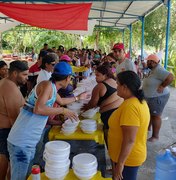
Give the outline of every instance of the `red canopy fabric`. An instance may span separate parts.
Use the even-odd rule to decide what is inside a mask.
[[[4,3],[0,3],[0,12],[16,20],[32,26],[49,29],[58,30],[87,30],[88,26],[88,17],[89,13],[92,3],[67,4],[24,4]]]

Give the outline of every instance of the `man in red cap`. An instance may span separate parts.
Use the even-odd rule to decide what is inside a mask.
[[[117,60],[118,61],[117,64],[116,72],[117,74],[123,71],[131,70],[132,71],[137,72],[136,69],[136,68],[133,62],[130,60],[126,58],[126,52],[125,54],[124,44],[122,43],[116,43],[113,47],[113,54],[114,56]]]

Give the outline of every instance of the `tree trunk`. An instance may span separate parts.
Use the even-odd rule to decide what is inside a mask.
[[[164,45],[163,40],[165,40],[164,36],[165,38],[165,36],[163,33],[162,36],[159,49],[161,52],[163,49],[163,43]]]
[[[24,46],[23,51],[24,55],[26,52],[26,46]]]
[[[96,31],[96,35],[95,44],[95,50],[98,50],[99,48],[99,31]]]

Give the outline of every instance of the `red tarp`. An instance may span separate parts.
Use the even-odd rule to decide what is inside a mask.
[[[0,12],[1,12],[11,18],[23,23],[42,28],[57,30],[87,30],[88,18],[89,13],[92,3],[72,4],[22,4],[4,3],[0,3]]]

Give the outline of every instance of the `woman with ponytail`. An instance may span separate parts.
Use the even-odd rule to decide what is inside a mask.
[[[91,100],[86,104],[84,105],[83,110],[87,110],[98,106],[100,109],[99,111],[101,115],[101,119],[104,125],[103,130],[104,128],[104,133],[106,145],[107,143],[107,133],[109,128],[108,124],[108,120],[112,113],[120,106],[123,101],[123,99],[118,96],[117,93],[117,88],[115,79],[110,67],[109,68],[109,64],[105,65],[102,65],[98,66],[95,72],[97,84],[94,88],[92,92]]]
[[[144,98],[144,94],[141,88],[141,82],[138,76],[135,72],[131,71],[125,71],[117,74],[117,92],[118,96],[124,98],[124,101],[120,107],[115,111],[113,113],[109,119],[108,145],[108,149],[110,157],[112,161],[113,180],[136,180],[137,174],[138,169],[146,159],[147,150],[146,145],[148,125],[149,124],[150,116],[149,109],[146,102]]]

